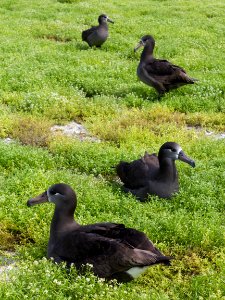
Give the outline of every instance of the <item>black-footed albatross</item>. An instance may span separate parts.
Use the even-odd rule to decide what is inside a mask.
[[[86,42],[87,42],[90,47],[94,46],[99,47],[107,40],[108,36],[108,27],[107,22],[115,23],[110,19],[109,19],[107,15],[103,14],[98,17],[99,26],[93,26],[90,28],[82,32],[82,40]]]
[[[78,269],[87,264],[93,265],[93,270],[94,274],[100,277],[108,279],[116,279],[120,282],[126,282],[132,280],[145,270],[149,266],[161,263],[169,265],[171,257],[164,256],[153,244],[144,233],[131,228],[126,228],[124,224],[108,223],[110,222],[85,225],[79,225],[74,219],[74,213],[77,203],[76,195],[73,189],[69,185],[62,183],[50,186],[47,191],[36,197],[28,200],[27,205],[30,206],[48,201],[55,203],[55,209],[51,224],[49,241],[47,254],[48,258],[52,257],[55,263],[66,262],[69,267],[73,262]]]
[[[195,167],[195,163],[193,160],[186,156],[179,144],[172,142],[165,142],[161,147],[159,151],[158,156],[154,154],[149,155],[146,151],[144,156],[137,160],[135,160],[129,163],[122,161],[116,166],[117,173],[121,180],[124,184],[124,191],[129,192],[136,196],[140,201],[145,201],[148,197],[148,195],[156,195],[162,198],[169,198],[175,193],[179,191],[178,174],[175,163],[175,160],[180,160],[187,163],[193,167]]]
[[[137,51],[140,47],[144,46],[143,53],[142,51],[140,62],[137,69],[137,75],[142,82],[155,88],[159,95],[160,96],[172,89],[175,89],[181,86],[188,84],[194,84],[197,79],[192,78],[187,75],[185,70],[178,66],[173,64],[166,60],[156,59],[153,55],[153,51],[155,46],[155,42],[154,38],[150,35],[144,35],[141,39],[137,46],[135,47],[134,51]]]

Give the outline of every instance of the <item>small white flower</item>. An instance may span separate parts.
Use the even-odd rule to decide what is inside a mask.
[[[53,282],[54,283],[58,285],[61,285],[62,283],[63,282],[56,280],[58,279],[54,279]]]

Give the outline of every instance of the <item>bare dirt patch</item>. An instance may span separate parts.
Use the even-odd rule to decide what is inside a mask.
[[[73,137],[78,139],[81,141],[102,142],[101,141],[101,140],[96,137],[91,136],[91,134],[87,131],[83,125],[75,122],[71,122],[66,125],[53,125],[55,126],[51,127],[51,131],[54,133],[58,133],[57,132],[67,136]]]
[[[54,35],[50,34],[48,35],[44,35],[40,38],[45,39],[47,39],[55,42],[66,43],[70,42],[72,39],[68,37],[61,37],[57,35]]]
[[[210,137],[217,140],[225,139],[225,132],[217,133],[216,133],[213,131],[208,130],[201,128],[203,127],[197,126],[188,126],[187,129],[189,130],[193,130],[200,134],[200,133],[204,133],[206,135],[204,136]]]

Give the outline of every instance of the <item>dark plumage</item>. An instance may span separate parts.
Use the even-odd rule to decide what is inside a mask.
[[[160,96],[172,89],[174,89],[187,84],[192,84],[198,80],[191,78],[186,74],[185,70],[180,67],[173,64],[166,60],[162,60],[154,58],[153,51],[155,46],[155,42],[154,38],[150,35],[146,35],[141,38],[141,40],[134,50],[136,50],[144,45],[144,49],[141,55],[140,62],[137,69],[137,75],[142,82],[155,88]]]
[[[87,225],[79,225],[74,219],[74,213],[77,204],[76,195],[70,186],[65,184],[60,183],[52,186],[45,192],[35,198],[28,200],[27,205],[30,206],[40,203],[49,201],[55,203],[55,209],[51,224],[47,256],[53,258],[55,262],[67,262],[68,266],[73,262],[78,269],[87,263],[93,265],[93,272],[100,277],[111,279],[116,279],[122,282],[130,281],[135,277],[134,274],[141,273],[147,267],[154,264],[163,263],[169,266],[171,258],[163,255],[153,244],[144,233],[131,228],[126,228],[123,224],[109,223],[99,223]]]
[[[99,26],[93,26],[89,29],[86,30],[82,32],[82,40],[86,42],[87,42],[90,47],[94,46],[99,47],[107,40],[108,36],[108,27],[107,22],[115,23],[106,16],[108,15],[103,14],[98,17]]]
[[[185,162],[189,164],[193,167],[195,167],[195,162],[186,156],[179,145],[173,142],[167,142],[161,146],[158,155],[154,154],[148,154],[147,151],[142,158],[129,163],[121,161],[116,167],[117,173],[121,180],[124,184],[124,190],[131,193],[136,196],[139,200],[144,201],[147,199],[148,195],[156,195],[162,198],[170,198],[172,194],[179,191],[178,176],[177,170],[175,164],[175,160],[180,160]]]

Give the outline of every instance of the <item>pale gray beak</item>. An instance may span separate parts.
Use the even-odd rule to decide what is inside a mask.
[[[107,21],[114,24],[114,21],[113,21],[107,17]]]
[[[48,202],[47,190],[46,192],[45,190],[45,192],[35,197],[28,200],[27,202],[27,206],[33,206],[41,203]]]
[[[194,168],[195,167],[195,163],[194,160],[191,159],[187,156],[186,155],[182,150],[179,152],[178,159],[190,165]]]
[[[140,41],[134,49],[134,53],[135,52],[140,48],[144,46],[144,44],[142,40],[140,40]]]

